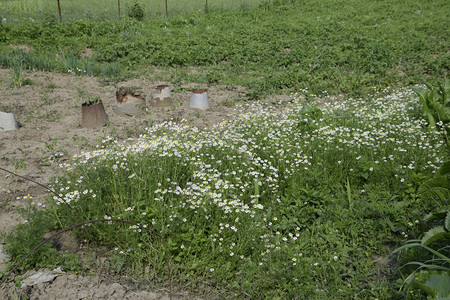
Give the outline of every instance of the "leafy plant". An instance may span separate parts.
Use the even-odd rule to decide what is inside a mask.
[[[399,293],[389,278],[375,274],[371,257],[388,253],[385,244],[397,243],[408,222],[419,217],[424,206],[429,207],[433,199],[417,201],[417,191],[421,182],[435,171],[434,163],[442,159],[443,140],[433,132],[416,124],[421,120],[412,120],[410,108],[417,110],[417,98],[409,91],[381,98],[335,103],[319,108],[304,105],[304,97],[293,97],[285,110],[275,110],[270,104],[246,102],[242,113],[208,131],[199,131],[186,125],[170,123],[154,124],[137,139],[126,145],[108,137],[92,152],[86,152],[66,164],[67,174],[57,179],[51,187],[72,206],[77,215],[87,219],[118,218],[132,221],[160,232],[167,240],[169,254],[176,263],[174,267],[179,280],[190,280],[195,287],[206,278],[219,286],[231,288],[236,297],[289,299],[294,298],[350,298],[357,293],[361,298],[380,297]],[[110,247],[118,272],[131,272],[144,278],[150,276],[145,266],[151,266],[153,272],[163,272],[165,266],[161,263],[162,243],[150,236],[144,236],[136,226],[117,227],[105,222],[86,227],[89,235],[82,231],[75,231],[79,238]],[[61,229],[79,222],[58,197],[48,201],[47,213]],[[405,142],[420,140],[431,147],[418,147]],[[425,246],[437,251],[437,240]],[[80,88],[80,98],[87,94]]]
[[[323,117],[323,113],[319,108],[307,105],[306,105],[299,111],[297,116],[298,120],[298,124],[299,128],[304,128],[308,130],[311,130],[320,127],[320,125],[324,123],[323,122],[322,117]]]
[[[443,126],[447,130],[447,134],[450,132],[448,127],[446,127],[450,121],[450,80],[447,78],[445,78],[442,83],[435,84],[425,83],[427,88],[417,88],[413,89],[419,96],[419,100],[422,105],[422,109],[424,114],[428,120],[429,126],[435,128],[437,124],[441,127]]]
[[[424,249],[431,257],[424,262],[418,261],[409,262],[404,266],[417,266],[417,268],[410,274],[405,279],[402,286],[405,286],[405,291],[408,300],[413,290],[420,290],[435,298],[446,298],[450,297],[450,236],[450,207],[449,206],[436,210],[427,218],[432,218],[444,220],[444,226],[435,226],[423,234],[422,240],[413,240],[395,250],[394,253],[404,250],[418,247]],[[445,215],[444,219],[441,215]]]
[[[22,63],[18,62],[20,63],[16,63],[12,66],[12,70],[10,71],[11,77],[11,82],[10,86],[13,88],[29,85],[33,84],[32,80],[28,79],[23,76]]]
[[[42,98],[42,102],[43,100],[44,104],[48,105],[52,105],[54,101],[55,100],[51,99],[47,92],[44,92]]]
[[[9,158],[8,157],[4,157],[2,158],[5,164],[8,165],[12,165],[17,171],[17,169],[21,169],[25,170],[27,168],[27,164],[24,158],[19,159],[14,156]]]
[[[405,266],[418,266],[406,278],[403,283],[402,287],[405,286],[406,299],[409,299],[415,290],[419,290],[427,294],[435,299],[446,299],[450,297],[450,161],[447,156],[447,159],[434,177],[424,182],[419,191],[426,197],[434,199],[434,202],[437,207],[432,212],[425,216],[424,221],[431,223],[433,227],[422,234],[421,240],[411,240],[404,245],[396,249],[393,253],[399,252],[403,250],[411,250],[418,248],[425,250],[425,253],[421,252],[412,256],[419,258],[422,261],[414,261],[406,263]]]
[[[48,215],[36,210],[33,207],[32,210],[28,212],[27,223],[19,225],[14,233],[7,236],[7,241],[8,245],[6,249],[11,256],[12,259],[10,263],[12,265],[18,263],[21,259],[44,239],[44,234],[50,231],[54,225],[53,220]],[[40,268],[45,266],[50,267],[55,267],[62,266],[67,270],[77,270],[79,267],[78,260],[74,254],[66,253],[62,254],[50,245],[46,244],[38,250],[34,255],[18,268],[18,270],[24,270],[32,268]]]
[[[145,13],[145,9],[144,8],[140,3],[136,2],[135,2],[128,11],[128,16],[131,18],[133,18],[139,21],[143,21]]]

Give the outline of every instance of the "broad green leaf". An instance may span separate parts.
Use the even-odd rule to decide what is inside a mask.
[[[442,85],[442,87],[445,91],[450,90],[450,79],[448,78],[444,78]]]
[[[427,86],[428,90],[433,90],[433,85],[431,83],[427,82],[423,83]]]
[[[450,105],[450,80],[447,78],[446,77],[443,81],[443,82],[439,87],[441,94],[442,100],[442,102],[446,107],[449,103]]]
[[[322,117],[323,115],[322,111],[319,108],[307,105],[307,106],[302,107],[302,108],[299,113],[299,115],[304,116],[302,115],[307,115],[315,119]]]
[[[433,115],[430,112],[426,113],[426,114],[428,121],[430,127],[435,128],[436,126],[436,121]]]
[[[434,104],[433,102],[433,107],[438,115],[440,120],[444,122],[446,122],[450,121],[450,109],[449,107],[445,107],[443,104],[436,102]]]
[[[437,296],[436,295],[436,292],[433,287],[431,287],[425,284],[425,283],[429,278],[431,276],[431,272],[424,270],[422,270],[416,275],[412,283],[411,289],[421,290],[425,292],[429,295],[433,297]]]
[[[446,298],[450,296],[450,278],[448,274],[447,275],[441,274],[443,275],[434,274],[429,277],[429,279],[423,284],[426,286],[431,288],[434,292],[433,296],[435,297],[439,297]]]
[[[399,210],[403,209],[409,205],[410,205],[410,202],[408,201],[397,201],[399,202],[394,202],[393,201],[392,206],[396,211]]]
[[[438,219],[444,219],[448,212],[449,214],[450,210],[450,206],[447,205],[447,206],[440,207],[434,210],[428,214],[424,217],[424,220],[427,221]]]
[[[427,245],[433,242],[442,238],[445,238],[446,235],[448,235],[443,226],[436,226],[425,233],[421,241],[422,246],[423,245]]]
[[[412,90],[420,97],[418,98],[422,98],[419,100],[425,99],[425,95],[427,90],[423,88],[413,88]]]
[[[450,278],[448,272],[437,271],[433,271],[421,270],[414,278],[412,285],[408,290],[410,291],[413,289],[419,289],[425,292],[431,296],[435,299],[439,298],[448,299],[448,296],[450,296]]]

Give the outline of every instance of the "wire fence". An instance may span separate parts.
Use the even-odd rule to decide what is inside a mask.
[[[243,9],[252,8],[259,5],[264,2],[271,2],[274,0],[94,0],[0,0],[0,20],[2,24],[9,23],[16,23],[26,21],[37,22],[51,18],[55,18],[61,21],[70,21],[91,19],[98,21],[115,21],[125,17],[130,17],[142,20],[151,18],[168,17],[180,14],[185,14],[195,12],[205,12],[223,9]]]

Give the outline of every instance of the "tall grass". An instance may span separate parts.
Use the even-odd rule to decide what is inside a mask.
[[[428,130],[426,121],[422,118],[417,100],[409,91],[402,90],[385,97],[376,96],[318,107],[302,105],[305,91],[292,96],[292,108],[275,110],[272,106],[257,104],[241,107],[243,113],[231,121],[222,123],[210,131],[201,132],[188,126],[167,122],[148,129],[146,134],[124,143],[108,137],[97,150],[84,153],[62,166],[68,174],[55,180],[53,189],[85,219],[118,218],[129,220],[155,230],[165,236],[173,262],[174,276],[178,283],[189,281],[189,286],[198,286],[205,281],[238,297],[263,298],[350,298],[357,294],[360,298],[384,297],[396,294],[396,282],[385,276],[392,270],[376,266],[376,257],[388,255],[392,245],[396,245],[414,232],[413,227],[433,204],[421,199],[417,190],[424,179],[433,175],[441,164],[445,146],[441,133]],[[121,270],[142,278],[164,280],[164,252],[162,243],[133,226],[119,227],[109,224],[99,224],[86,229],[91,233],[77,232],[81,240],[94,237],[94,242],[109,246],[113,265],[119,265]],[[46,207],[47,229],[67,227],[79,222],[57,196]],[[42,222],[33,223],[33,218],[21,230],[43,227]],[[18,260],[21,256],[13,236],[10,242]]]

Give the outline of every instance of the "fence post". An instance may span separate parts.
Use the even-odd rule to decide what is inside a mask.
[[[167,0],[165,0],[165,4],[166,14],[166,18],[168,18],[168,7]]]
[[[119,21],[121,19],[121,15],[120,4],[120,0],[118,0],[118,15]]]
[[[59,15],[60,22],[62,22],[62,17],[60,4],[60,0],[57,0],[58,11]]]

